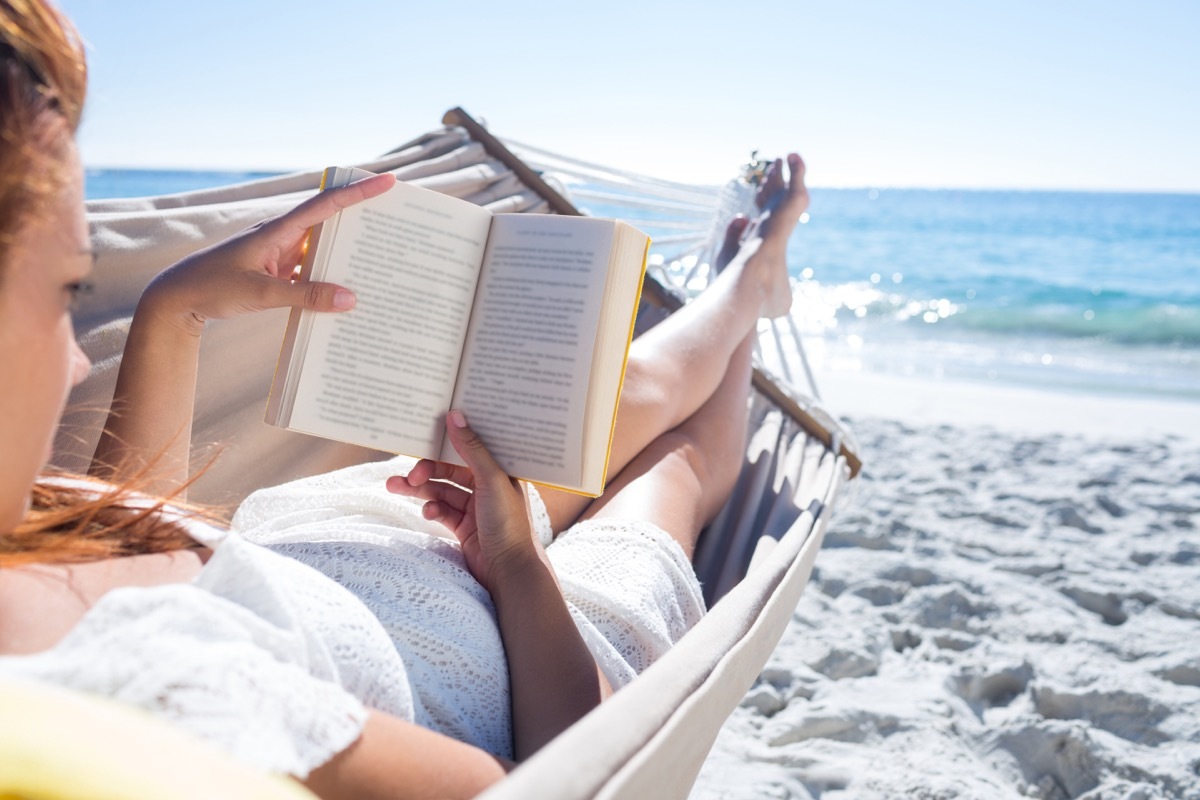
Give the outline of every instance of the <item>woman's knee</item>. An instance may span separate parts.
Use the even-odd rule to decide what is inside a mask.
[[[674,429],[659,437],[647,451],[646,455],[657,462],[656,468],[659,473],[658,489],[679,501],[689,503],[700,525],[707,523],[723,505],[739,473],[727,463],[724,454],[713,453],[706,443],[684,429]]]
[[[683,471],[700,492],[711,482],[713,465],[708,454],[698,440],[687,432],[679,429],[674,429],[661,435],[648,450],[657,450],[662,461],[671,461],[675,479],[680,477],[679,471]]]
[[[601,515],[644,514],[653,518],[661,513],[672,515],[684,510],[690,517],[698,506],[704,492],[705,463],[692,438],[673,430],[658,436],[633,459],[612,481],[602,497],[593,503],[592,512]]]
[[[700,530],[723,505],[732,485],[725,475],[724,465],[716,464],[701,442],[685,430],[675,429],[660,435],[648,446],[616,477],[602,497],[596,500],[582,517],[631,517],[653,523],[663,529],[676,540],[690,557]]]

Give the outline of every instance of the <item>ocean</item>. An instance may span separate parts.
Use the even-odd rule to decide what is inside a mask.
[[[802,281],[802,329],[817,339],[826,368],[1003,382],[1067,390],[1200,399],[1200,195],[1024,191],[832,190],[813,190],[810,218],[792,241],[792,264]]]
[[[1200,195],[1030,191],[992,191],[813,188],[810,213],[789,244],[789,265],[799,285],[795,318],[816,371],[858,371],[1041,387],[1068,391],[1165,397],[1200,402]],[[265,177],[268,173],[91,169],[87,173],[87,197],[130,197],[184,191]]]
[[[279,173],[246,171],[216,171],[88,168],[85,172],[85,192],[87,199],[132,198],[177,193],[238,183],[269,177]]]

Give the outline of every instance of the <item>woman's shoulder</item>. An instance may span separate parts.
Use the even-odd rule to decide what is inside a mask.
[[[143,518],[149,511],[151,520],[173,529],[178,534],[165,543],[155,537],[148,540],[147,552],[71,561],[20,564],[0,569],[0,655],[29,654],[50,648],[63,638],[103,596],[116,589],[131,587],[146,588],[193,581],[200,572],[214,549],[227,537],[227,532],[197,517],[190,511],[91,477],[61,473],[39,475],[38,485],[53,487],[53,500],[82,517],[89,513],[99,521],[101,512]],[[116,516],[101,521],[114,532],[107,539],[110,553],[128,549],[116,538],[124,528]],[[43,534],[49,540],[70,534]]]
[[[290,582],[275,579],[270,568],[277,559],[231,537],[192,581],[145,587],[124,586],[103,594],[52,647],[25,655],[0,656],[0,677],[32,680],[108,697],[136,706],[177,724],[265,770],[302,775],[342,750],[359,735],[366,714],[364,703],[346,680],[338,658],[343,647],[356,654],[363,642],[354,629],[337,641],[319,636],[283,593],[228,597],[200,585],[214,579],[207,566],[247,576],[245,565],[261,561],[264,581],[277,587]],[[412,703],[403,670],[390,664],[382,679],[402,686],[392,694],[403,695],[411,718]]]
[[[77,564],[33,564],[0,570],[0,655],[30,654],[51,648],[66,635],[101,598],[114,589],[133,586],[148,587],[191,581],[199,574],[211,550],[197,549],[135,555]]]

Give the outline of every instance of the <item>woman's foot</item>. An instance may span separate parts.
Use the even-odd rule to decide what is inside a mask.
[[[756,196],[756,204],[760,210],[760,216],[749,224],[736,218],[731,222],[723,248],[717,260],[718,270],[735,259],[744,260],[744,276],[757,282],[763,295],[759,316],[769,318],[784,316],[791,310],[792,289],[787,269],[786,248],[791,234],[808,205],[808,193],[804,181],[805,165],[796,153],[788,156],[790,179],[785,183],[783,176],[783,160],[776,160],[769,168]]]
[[[755,203],[761,215],[776,200],[785,187],[783,175],[783,159],[776,159],[765,171],[763,181],[756,190]]]

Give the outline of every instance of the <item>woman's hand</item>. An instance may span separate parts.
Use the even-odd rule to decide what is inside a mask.
[[[335,190],[323,191],[284,215],[256,225],[223,242],[189,256],[157,276],[142,294],[126,340],[109,416],[97,446],[90,472],[117,481],[136,476],[144,492],[183,499],[191,462],[190,449],[201,335],[207,319],[235,316],[273,307],[301,306],[318,310],[353,308],[353,293],[329,284],[292,282],[292,274],[301,257],[308,229],[341,209],[384,192],[395,183],[395,176],[384,173]]]
[[[591,710],[613,691],[580,633],[546,555],[532,532],[526,497],[519,484],[500,468],[476,434],[470,430],[461,412],[451,410],[446,422],[452,445],[467,464],[465,468],[422,459],[408,474],[387,479],[388,490],[424,500],[424,517],[442,522],[459,540],[469,570],[491,595],[508,663],[510,680],[514,751],[519,761],[529,756]]]
[[[495,461],[481,440],[468,426],[462,411],[451,411],[446,418],[448,434],[455,449],[468,466],[464,467],[428,460],[420,460],[406,476],[394,476],[387,480],[388,491],[424,500],[423,514],[427,519],[439,521],[453,533],[459,541],[470,573],[493,595],[499,576],[516,572],[543,558],[543,553],[533,533],[526,496],[518,481],[509,477]]]
[[[297,306],[320,311],[338,311],[352,309],[356,301],[351,290],[328,283],[293,282],[294,269],[300,263],[308,230],[342,209],[387,191],[395,182],[395,176],[387,172],[343,187],[321,192],[282,215],[257,224],[224,241],[190,255],[157,276],[146,289],[139,309],[197,336],[208,319],[234,317],[276,307]]]

